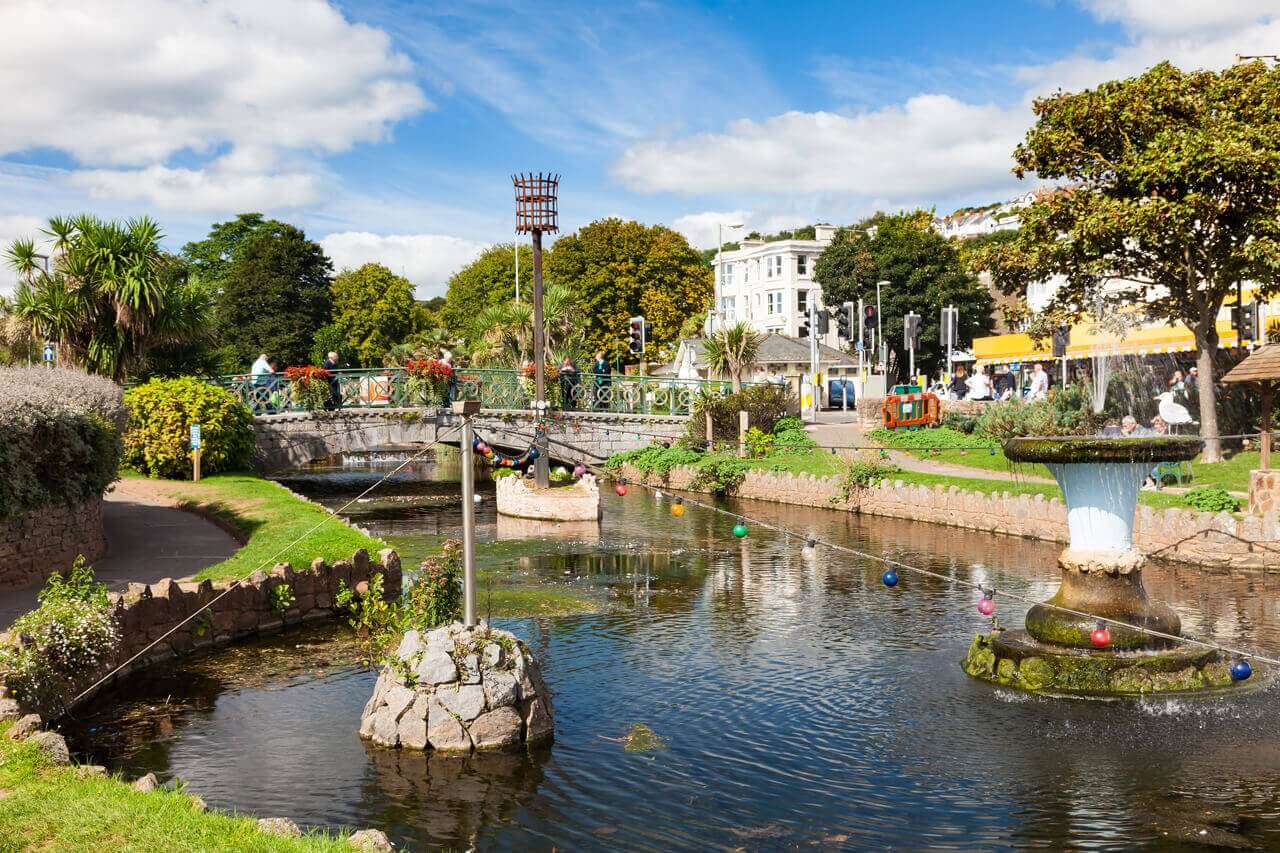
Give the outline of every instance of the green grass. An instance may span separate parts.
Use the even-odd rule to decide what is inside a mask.
[[[821,477],[837,475],[843,471],[847,461],[826,451],[815,451],[810,453],[784,453],[772,454],[763,458],[746,460],[751,468],[795,474],[808,474]]]
[[[300,499],[277,483],[247,474],[210,475],[199,482],[154,481],[184,506],[219,518],[239,533],[245,545],[227,560],[204,569],[195,576],[199,579],[220,579],[242,577],[259,568],[268,571],[276,562],[288,562],[296,568],[306,568],[317,556],[329,561],[349,558],[356,549],[366,548],[375,560],[383,543],[344,524],[322,507]]]
[[[963,491],[969,491],[987,495],[1008,492],[1012,495],[1042,495],[1046,498],[1062,498],[1063,494],[1055,484],[1032,482],[1021,480],[999,480],[901,471],[888,479],[929,486],[956,486]],[[1190,509],[1184,502],[1182,494],[1156,491],[1140,491],[1138,498],[1138,503],[1160,509],[1173,508]]]
[[[198,812],[188,794],[168,791],[138,792],[117,778],[90,776],[72,767],[51,767],[34,744],[14,741],[0,733],[0,823],[0,850],[93,851],[221,850],[258,851],[351,851],[345,839],[316,833],[292,839],[263,834],[252,819],[211,812]]]

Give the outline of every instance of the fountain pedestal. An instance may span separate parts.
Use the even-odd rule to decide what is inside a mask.
[[[1028,610],[1024,630],[998,630],[976,637],[962,666],[974,677],[1024,689],[1079,694],[1138,694],[1161,691],[1187,691],[1232,684],[1228,664],[1214,651],[1180,644],[1149,632],[1178,636],[1181,622],[1171,607],[1148,598],[1141,579],[1146,557],[1132,547],[1132,529],[1139,487],[1157,462],[1189,460],[1199,452],[1202,443],[1196,438],[1163,437],[1159,438],[1075,438],[1013,439],[1004,446],[1010,461],[1045,463],[1061,486],[1067,503],[1070,546],[1060,555],[1061,583],[1053,598]],[[1108,648],[1094,649],[1090,636],[1101,619],[1111,635]]]

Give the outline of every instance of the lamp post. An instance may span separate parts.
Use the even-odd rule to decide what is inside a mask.
[[[475,400],[453,402],[452,407],[453,414],[461,416],[462,422],[460,445],[461,449],[461,485],[462,491],[464,623],[468,628],[476,625],[476,583],[474,553],[475,518],[474,455],[473,449],[474,433],[472,417],[480,412],[480,402]]]
[[[512,175],[517,207],[516,227],[517,233],[531,233],[533,253],[533,317],[535,398],[533,408],[540,425],[535,430],[534,446],[538,452],[534,462],[535,484],[537,488],[549,488],[548,440],[541,423],[547,416],[547,406],[544,365],[545,359],[545,336],[543,307],[542,234],[558,232],[558,217],[557,200],[559,175],[531,173]]]
[[[729,224],[717,223],[717,248],[715,278],[717,284],[712,310],[708,316],[708,327],[706,331],[709,335],[715,329],[711,317],[720,317],[722,327],[725,319],[721,316],[721,294],[723,286],[723,265],[722,261],[723,247],[723,229],[727,227],[732,230],[744,227],[743,223]]]
[[[879,359],[882,365],[882,370],[887,373],[887,354],[883,334],[883,315],[881,301],[881,287],[885,285],[886,289],[891,283],[886,280],[881,280],[876,282],[877,318],[877,331],[876,335],[878,344],[878,351]]]

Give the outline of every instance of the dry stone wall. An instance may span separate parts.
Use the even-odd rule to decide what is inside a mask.
[[[342,583],[353,588],[367,582],[374,573],[384,574],[384,596],[389,600],[399,597],[402,587],[401,559],[392,548],[379,551],[380,563],[371,562],[368,552],[360,548],[351,558],[329,564],[317,558],[307,569],[295,570],[287,563],[277,564],[270,574],[257,570],[246,580],[185,582],[163,579],[152,584],[132,583],[125,593],[111,593],[110,604],[122,638],[116,655],[95,675],[95,679],[138,654],[140,658],[124,668],[113,678],[180,656],[255,635],[273,633],[285,627],[335,616],[335,598]],[[212,605],[184,625],[183,621],[212,601]],[[293,602],[282,611],[276,602],[290,597]],[[275,593],[279,587],[289,586],[288,597]]]
[[[19,515],[0,519],[0,590],[20,588],[41,583],[52,574],[68,569],[80,554],[90,563],[106,554],[106,542],[103,528],[102,499],[95,497],[80,503],[65,505],[51,505]]]
[[[751,470],[734,493],[739,497],[913,520],[1063,543],[1069,542],[1066,506],[1060,499],[1041,495],[983,494],[951,486],[928,486],[885,480],[875,487],[856,489],[846,498],[839,478]],[[1134,546],[1144,553],[1207,567],[1280,569],[1280,512],[1239,516],[1228,513],[1208,513],[1187,509],[1159,509],[1139,504],[1135,517]],[[624,465],[622,473],[627,479],[688,491],[693,474],[689,468],[674,468],[665,480]]]

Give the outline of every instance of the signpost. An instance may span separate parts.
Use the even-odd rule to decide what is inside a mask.
[[[193,481],[198,482],[201,478],[201,463],[202,447],[201,424],[195,423],[190,425],[190,446],[192,451],[193,469]]]
[[[46,343],[43,348],[43,361],[46,366],[53,366],[56,354],[55,347],[50,343]]]

